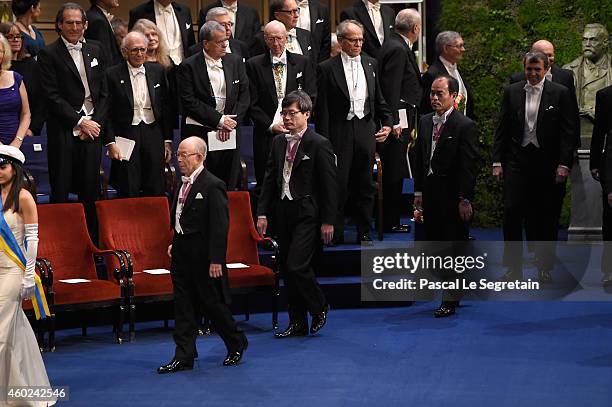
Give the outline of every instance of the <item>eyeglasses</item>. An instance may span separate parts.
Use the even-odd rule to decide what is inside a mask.
[[[297,9],[285,10],[279,10],[276,12],[288,13],[298,15],[300,14],[300,10],[298,7]]]
[[[233,27],[234,23],[232,22],[227,22],[223,23],[219,23],[226,28],[230,28]]]
[[[179,153],[177,152],[173,154],[176,159],[185,159],[190,156],[195,155],[201,154],[199,153],[189,153],[183,152]]]
[[[264,37],[266,42],[275,43],[279,43],[284,41],[288,39],[285,37],[270,37],[266,36]]]
[[[147,49],[145,48],[132,48],[128,50],[131,54],[136,55],[140,53],[146,53]]]
[[[302,112],[298,110],[299,111],[281,111],[280,114],[281,117],[287,117],[294,118],[298,113],[302,113]]]
[[[9,41],[13,41],[22,40],[22,39],[21,35],[6,35],[5,38]]]
[[[452,45],[448,44],[447,46],[459,49],[465,49],[464,44],[465,43],[461,43],[461,44]]]
[[[340,37],[341,40],[344,40],[348,42],[353,45],[356,45],[364,42],[364,38],[352,38]]]

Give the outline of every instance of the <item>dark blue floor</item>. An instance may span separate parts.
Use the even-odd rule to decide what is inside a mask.
[[[161,376],[154,373],[157,365],[170,359],[173,352],[172,331],[161,329],[161,323],[138,324],[137,342],[120,345],[113,344],[110,328],[93,328],[87,338],[80,337],[80,330],[60,331],[57,352],[44,355],[52,385],[70,385],[71,400],[60,405],[89,406],[381,406],[612,406],[612,303],[563,303],[559,302],[503,303],[470,302],[460,308],[457,316],[440,320],[431,317],[435,303],[429,302],[403,308],[332,310],[328,324],[318,337],[278,340],[272,338],[269,314],[254,314],[249,323],[241,323],[251,343],[241,366],[228,368],[219,365],[226,352],[218,337],[202,337],[197,341],[200,357],[194,371]]]

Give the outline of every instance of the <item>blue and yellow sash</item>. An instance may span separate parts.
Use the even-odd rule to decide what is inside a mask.
[[[0,249],[23,271],[25,271],[26,261],[25,257],[20,248],[15,237],[3,216],[2,203],[0,198]],[[50,315],[41,280],[38,274],[34,273],[35,283],[35,289],[31,299],[36,318],[37,319],[43,319]],[[27,242],[24,241],[24,244],[27,248]]]

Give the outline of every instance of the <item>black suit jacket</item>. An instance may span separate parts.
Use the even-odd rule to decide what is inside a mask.
[[[81,116],[78,112],[81,110],[85,95],[85,91],[78,71],[62,39],[58,38],[55,42],[40,50],[38,61],[40,68],[43,89],[46,95],[49,110],[48,121],[49,126],[70,133],[77,124]],[[82,46],[82,55],[94,108],[92,119],[102,126],[105,122],[108,106],[108,95],[105,74],[104,53],[98,46],[85,42]],[[106,133],[102,131],[102,140],[106,145],[108,141]]]
[[[212,88],[208,74],[203,52],[199,52],[183,61],[178,68],[177,78],[183,110],[183,122],[187,116],[202,124],[210,131],[215,130],[222,115],[215,110],[216,105]],[[226,54],[222,59],[223,68],[226,86],[226,97],[224,114],[230,114],[237,115],[236,122],[241,123],[248,109],[250,101],[249,96],[249,86],[244,63],[241,57],[231,54]]]
[[[368,11],[362,0],[358,0],[354,5],[343,10],[340,16],[340,21],[351,19],[359,21],[365,27],[364,40],[362,51],[374,58],[378,58],[378,54],[381,48],[380,43]],[[393,29],[395,18],[395,12],[391,7],[381,4],[380,11],[382,19],[384,32],[385,43]]]
[[[94,5],[86,12],[88,23],[88,27],[84,34],[85,38],[89,40],[92,39],[98,41],[109,59],[105,65],[109,67],[119,63],[123,61],[123,58],[110,24],[100,8]]]
[[[550,81],[544,81],[544,86],[539,107],[536,128],[537,138],[540,148],[547,160],[545,164],[553,175],[558,165],[564,165],[571,169],[575,144],[573,109],[570,92],[566,87]],[[507,86],[504,91],[493,147],[493,162],[500,162],[504,166],[510,161],[514,162],[518,155],[524,135],[525,119],[525,106],[526,94],[524,87],[526,82],[522,81]]]
[[[309,3],[310,27],[311,41],[317,55],[317,62],[321,62],[327,59],[329,59],[331,50],[331,38],[330,17],[329,8],[315,0],[310,0]]]
[[[431,65],[422,77],[423,87],[423,96],[421,106],[421,114],[429,113],[433,111],[431,106],[430,99],[431,86],[433,82],[438,76],[445,75],[450,75],[443,64],[438,57],[435,62]],[[466,110],[466,115],[473,120],[477,120],[474,113],[474,96],[463,74],[461,76],[468,95]]]
[[[128,114],[134,109],[133,93],[127,61],[107,69],[106,75],[109,93],[109,110],[107,126],[108,137],[111,141],[115,141],[115,136],[125,136],[130,133],[132,125],[132,115]],[[157,63],[146,62],[145,65],[147,86],[155,119],[163,133],[164,139],[171,139],[173,122],[171,118],[171,104],[169,98],[168,84],[164,67]]]
[[[181,229],[185,235],[197,235],[199,244],[194,249],[194,265],[200,262],[207,264],[211,263],[224,264],[226,260],[227,242],[229,227],[229,213],[225,183],[204,168],[193,184],[188,194],[180,216]],[[181,185],[177,185],[171,210],[171,224],[174,231],[176,216],[176,211]],[[225,279],[228,273],[223,273]]]
[[[248,44],[242,41],[233,38],[229,38],[229,46],[231,50],[231,53],[241,57],[245,60],[249,58],[249,49]],[[195,54],[203,50],[203,46],[202,42],[199,42],[189,47],[188,53],[185,56],[186,58]]]
[[[296,37],[302,51],[302,55],[308,58],[313,65],[316,64],[317,58],[316,48],[312,44],[311,34],[306,30],[296,27]],[[268,53],[268,49],[264,40],[263,32],[259,32],[255,37],[252,46],[250,55],[253,56]]]
[[[350,108],[350,98],[340,54],[319,64],[317,74],[318,91],[314,119],[317,132],[329,138],[332,134],[332,122],[345,122]],[[367,81],[369,110],[377,125],[388,126],[393,126],[393,117],[383,96],[377,73],[377,65],[374,59],[362,54],[361,61]]]
[[[453,111],[448,117],[435,148],[433,156],[431,156],[432,144],[433,123],[432,118],[435,113],[430,113],[421,117],[418,136],[415,147],[415,161],[413,166],[414,188],[416,192],[423,192],[425,180],[429,171],[430,165],[434,175],[437,179],[444,179],[444,188],[452,188],[451,195],[457,198],[455,209],[459,198],[472,199],[478,171],[478,135],[476,123],[457,111]]]
[[[595,121],[592,135],[590,151],[590,168],[600,170],[600,178],[605,189],[606,194],[612,192],[612,96],[612,85],[598,91],[596,95],[595,114]]]
[[[379,54],[378,61],[380,76],[380,83],[384,97],[393,115],[395,125],[399,122],[398,110],[410,107],[419,107],[422,96],[422,83],[421,76],[414,53],[408,46],[404,39],[394,31],[383,45]]]
[[[256,132],[267,132],[278,106],[278,102],[271,58],[268,52],[249,59],[246,64],[250,90],[251,100],[249,115],[253,121]],[[287,70],[285,95],[300,88],[310,96],[314,103],[316,99],[316,78],[310,61],[304,56],[287,52]]]
[[[181,36],[184,55],[188,55],[189,47],[195,44],[195,36],[192,25],[192,18],[190,8],[186,5],[179,4],[173,1],[172,4],[181,32]],[[154,0],[151,0],[134,8],[129,11],[129,30],[131,30],[136,21],[142,18],[147,19],[155,23],[156,24],[154,4]]]
[[[289,189],[294,200],[309,199],[314,210],[313,215],[322,223],[333,224],[337,215],[337,190],[335,156],[330,141],[308,128],[304,134],[298,148],[293,166],[289,184]],[[275,201],[280,200],[283,180],[283,171],[287,146],[285,135],[278,135],[273,139],[271,152],[268,161],[261,194],[258,204],[257,215],[269,215]]]
[[[239,1],[236,15],[236,19],[234,33],[234,38],[238,39],[250,45],[255,35],[261,31],[261,21],[258,13],[256,9],[244,2]],[[200,10],[198,22],[200,27],[205,23],[206,15],[211,8],[218,7],[222,7],[221,1],[217,1],[205,7]]]

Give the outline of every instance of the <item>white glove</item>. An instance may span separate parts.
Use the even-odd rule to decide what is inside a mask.
[[[27,299],[31,297],[35,290],[35,279],[34,274],[38,243],[38,224],[25,224],[25,238],[26,254],[25,252],[26,263],[25,270],[22,282],[21,293],[21,299]]]

